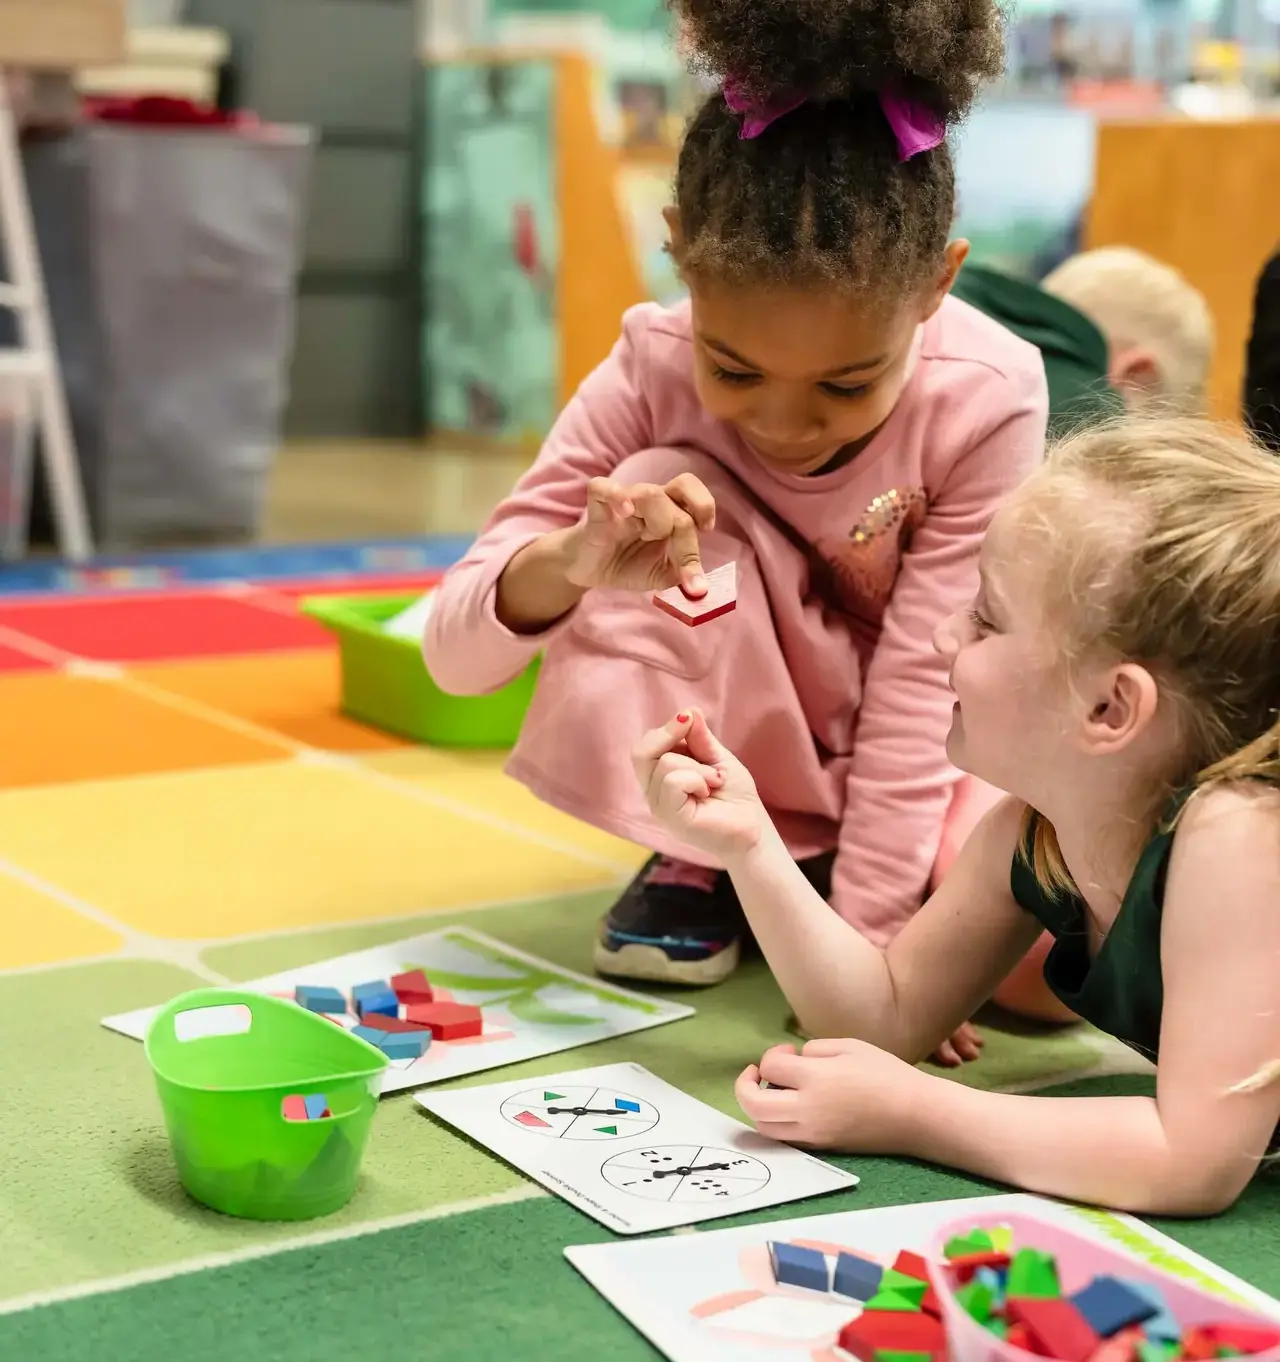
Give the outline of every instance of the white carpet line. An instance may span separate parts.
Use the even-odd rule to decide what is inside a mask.
[[[58,903],[75,913],[112,931],[122,938],[122,951],[112,958],[125,958],[137,960],[154,960],[177,965],[209,983],[223,985],[229,982],[224,976],[206,966],[199,958],[195,943],[159,937],[136,929],[118,920],[88,901],[33,873],[7,858],[0,856],[0,874],[5,876]]]
[[[269,1257],[297,1250],[342,1242],[496,1206],[510,1205],[550,1196],[542,1189],[529,1183],[505,1191],[423,1211],[411,1212],[341,1228],[315,1231],[268,1243],[261,1243],[187,1259],[177,1263],[153,1267],[60,1288],[34,1292],[0,1302],[0,1315],[16,1314],[29,1309],[108,1294],[138,1286]]]
[[[41,661],[47,662],[54,666],[61,666],[72,660],[72,655],[40,640],[4,625],[0,625],[0,643],[6,644],[14,650]]]

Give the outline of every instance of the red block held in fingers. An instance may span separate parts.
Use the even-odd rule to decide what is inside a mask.
[[[728,613],[736,607],[736,563],[730,562],[706,574],[707,592],[701,597],[689,597],[679,585],[654,593],[653,604],[687,625],[697,626]]]

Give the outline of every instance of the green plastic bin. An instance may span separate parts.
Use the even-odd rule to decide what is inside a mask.
[[[386,634],[381,626],[419,599],[419,595],[308,597],[300,608],[336,635],[340,650],[343,711],[362,722],[425,745],[465,748],[510,748],[515,744],[535,688],[540,662],[537,658],[520,677],[498,691],[482,696],[451,696],[440,689],[429,676],[417,641]]]
[[[380,1051],[327,1019],[288,1000],[232,989],[201,989],[178,996],[155,1017],[145,1041],[180,1179],[192,1198],[222,1213],[257,1220],[301,1220],[332,1213],[351,1199],[388,1061]],[[323,1094],[330,1115],[312,1120],[286,1120],[284,1099]]]

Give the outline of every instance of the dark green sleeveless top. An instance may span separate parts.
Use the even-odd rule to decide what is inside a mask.
[[[1042,924],[1055,940],[1044,966],[1044,977],[1053,994],[1075,1013],[1154,1062],[1157,1058],[1163,1000],[1160,944],[1164,893],[1174,833],[1170,823],[1192,792],[1187,790],[1174,799],[1138,859],[1116,918],[1094,958],[1090,959],[1087,929],[1087,905],[1076,893],[1050,894],[1039,885],[1029,864],[1036,819],[1034,815],[1021,851],[1013,859],[1010,884],[1015,901]]]

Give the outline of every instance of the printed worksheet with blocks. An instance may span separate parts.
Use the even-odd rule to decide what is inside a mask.
[[[660,1079],[638,1064],[625,1063],[449,1092],[418,1095],[419,1104],[604,1225],[621,1234],[643,1233],[747,1212],[857,1186],[858,1177],[801,1150],[768,1139]]]

